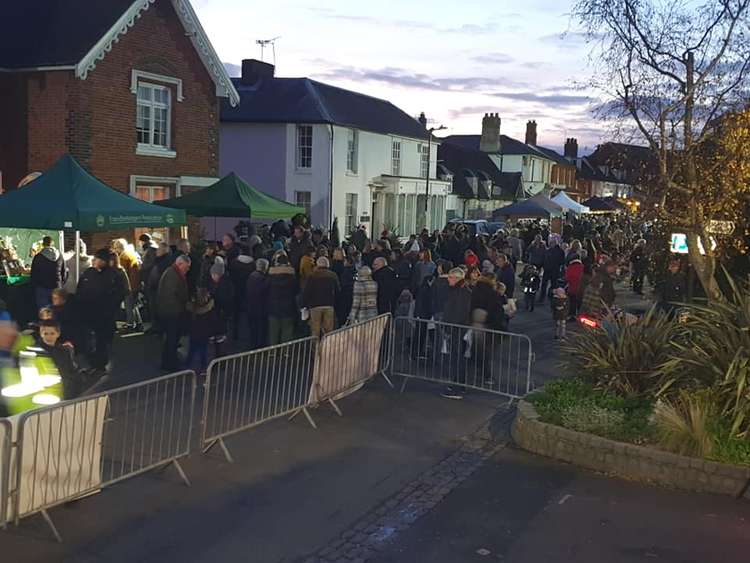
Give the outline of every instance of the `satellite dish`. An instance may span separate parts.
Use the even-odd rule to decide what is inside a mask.
[[[17,187],[20,188],[30,183],[42,175],[42,173],[40,172],[32,172],[26,176],[19,182]]]

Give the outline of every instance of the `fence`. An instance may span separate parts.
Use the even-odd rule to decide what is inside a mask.
[[[51,508],[98,491],[105,487],[155,468],[173,464],[186,484],[190,484],[178,460],[190,453],[196,389],[195,374],[191,371],[184,371],[148,381],[26,412],[18,420],[16,449],[10,463],[15,480],[14,488],[10,492],[10,510],[16,522],[21,518],[40,512],[60,542],[61,538],[47,511]]]
[[[218,443],[228,461],[234,461],[223,438],[277,418],[288,416],[293,418],[302,412],[313,427],[317,427],[308,409],[326,401],[341,415],[335,399],[354,391],[379,372],[384,374],[390,354],[390,346],[384,339],[390,320],[390,315],[383,315],[373,319],[343,328],[325,335],[321,340],[311,337],[267,348],[215,359],[208,366],[203,403],[201,444],[204,454]]]
[[[0,527],[4,529],[10,520],[8,504],[9,496],[9,487],[10,465],[12,437],[12,427],[10,422],[6,419],[0,419]]]
[[[404,377],[403,390],[409,377],[489,392],[514,398],[527,394],[531,389],[531,368],[533,357],[531,342],[528,336],[523,335],[420,319],[405,318],[401,317],[394,320],[393,363],[392,374]]]

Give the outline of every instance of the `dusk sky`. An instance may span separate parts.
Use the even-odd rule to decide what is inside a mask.
[[[570,0],[528,0],[512,2],[504,0],[423,1],[384,0],[363,2],[334,0],[319,3],[297,0],[192,0],[218,54],[236,76],[242,58],[261,58],[256,40],[276,37],[276,75],[287,77],[305,76],[388,100],[415,117],[423,110],[433,124],[449,127],[445,134],[480,133],[482,116],[487,112],[500,113],[503,133],[523,140],[526,120],[535,119],[538,124],[539,143],[561,151],[565,137],[578,137],[580,146],[593,149],[601,139],[603,127],[591,116],[592,97],[574,86],[576,81],[584,81],[590,73],[588,66],[589,47],[569,19]],[[264,60],[273,62],[272,50],[267,47]]]

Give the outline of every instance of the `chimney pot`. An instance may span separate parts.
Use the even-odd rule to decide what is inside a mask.
[[[482,121],[482,130],[480,142],[480,149],[482,152],[493,153],[499,153],[501,148],[500,135],[501,120],[498,113],[491,113],[485,115]]]
[[[537,125],[535,120],[531,120],[527,122],[525,140],[526,145],[536,146],[537,142]]]
[[[564,149],[564,157],[572,159],[577,159],[578,155],[578,144],[576,138],[567,138]]]
[[[274,65],[255,59],[244,59],[242,62],[242,70],[241,83],[244,85],[252,85],[264,78],[274,78],[275,73],[275,69]]]

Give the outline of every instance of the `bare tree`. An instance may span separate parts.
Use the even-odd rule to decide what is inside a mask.
[[[708,205],[697,165],[699,152],[705,141],[712,133],[717,119],[747,104],[747,89],[750,72],[750,0],[708,0],[703,3],[691,0],[576,0],[572,16],[588,33],[594,44],[594,60],[598,63],[592,83],[605,98],[604,106],[611,116],[630,123],[658,157],[659,169],[657,191],[660,197],[659,211],[688,234],[689,259],[709,299],[721,299],[721,294],[716,280],[717,254],[710,243],[709,226],[712,220],[725,218],[713,215],[713,206]],[[701,254],[699,240],[705,249],[705,254]]]

